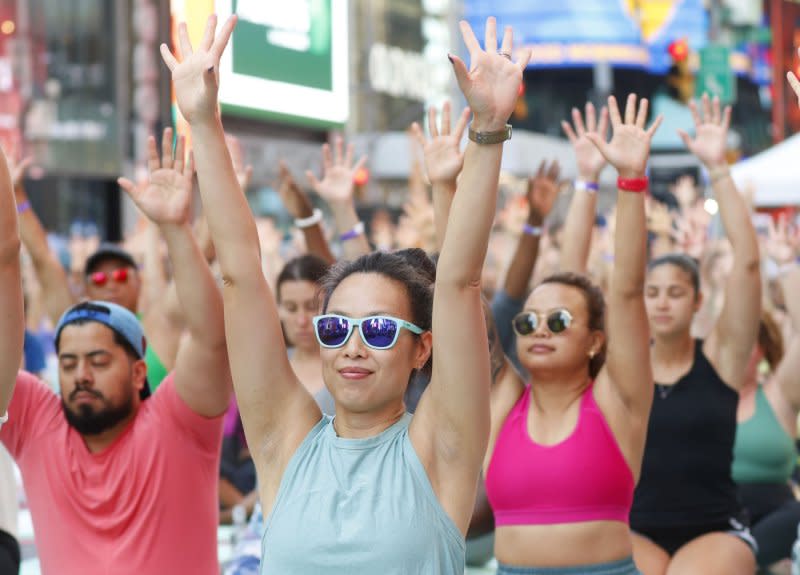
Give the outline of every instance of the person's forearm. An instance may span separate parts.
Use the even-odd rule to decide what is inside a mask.
[[[75,303],[69,285],[66,273],[61,264],[49,248],[46,233],[40,221],[33,210],[27,207],[19,215],[19,236],[28,253],[41,286],[42,296],[46,310],[52,321],[56,323],[64,312]],[[27,196],[22,192],[18,192],[18,202],[28,202]]]
[[[586,273],[595,218],[597,198],[596,193],[583,190],[575,190],[565,219],[560,261],[560,270],[565,272]]]
[[[348,200],[343,202],[334,202],[330,203],[330,208],[334,216],[337,230],[341,239],[344,234],[350,234],[360,222],[352,200]],[[342,239],[342,246],[345,259],[351,260],[367,254],[371,251],[369,244],[366,238],[366,233],[362,232],[354,235],[348,239]]]
[[[789,263],[790,269],[781,275],[780,282],[788,315],[795,333],[800,333],[800,300],[797,296],[800,291],[800,266],[796,263]]]
[[[717,177],[712,184],[712,188],[720,209],[720,216],[727,236],[732,246],[734,257],[748,267],[756,265],[760,257],[757,236],[752,222],[751,215],[746,202],[739,192],[725,165],[716,169],[723,169],[723,175]]]
[[[441,277],[464,287],[479,285],[488,245],[488,238],[494,221],[499,172],[503,148],[501,144],[485,145],[469,142],[465,152],[464,166],[456,193],[451,206],[451,216],[448,224],[438,265],[437,280]]]
[[[520,299],[525,296],[538,255],[541,231],[543,219],[538,213],[531,211],[527,219],[527,227],[532,228],[539,228],[538,234],[530,233],[523,231],[520,236],[519,240],[505,279],[504,290],[508,296],[514,299]]]
[[[434,212],[434,217],[437,251],[441,251],[446,233],[451,205],[456,191],[456,182],[444,183],[434,182],[432,186],[432,201]]]
[[[202,341],[209,347],[225,346],[223,306],[221,295],[212,274],[188,224],[180,225],[163,225],[161,229],[166,240],[170,259],[172,263],[175,284],[187,328],[195,339]]]
[[[245,278],[253,278],[255,272],[261,273],[260,245],[256,226],[244,193],[240,190],[226,144],[222,124],[217,116],[207,121],[197,122],[192,126],[195,163],[206,218],[224,280],[233,286]]]
[[[159,301],[164,295],[167,285],[167,281],[163,263],[161,257],[161,236],[159,227],[149,221],[145,231],[146,237],[142,271],[145,279],[143,287],[146,294],[146,306],[144,312],[155,302]]]
[[[643,290],[647,255],[647,233],[644,206],[644,193],[619,191],[617,203],[617,223],[615,233],[615,264],[613,268],[610,290],[620,297],[630,297],[641,298]]]
[[[0,311],[0,333],[2,333],[2,346],[0,350],[0,417],[5,413],[11,398],[23,352],[24,320],[20,252],[21,244],[18,227],[16,210],[10,175],[4,156],[0,153]]]
[[[334,264],[336,260],[332,253],[328,242],[324,235],[321,224],[317,224],[303,229],[304,236],[307,248],[309,253],[320,258],[330,265]]]

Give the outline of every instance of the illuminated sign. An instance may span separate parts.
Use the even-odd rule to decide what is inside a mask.
[[[328,125],[340,125],[346,122],[349,109],[348,41],[347,36],[348,12],[347,0],[234,0],[232,8],[231,2],[218,2],[221,21],[227,18],[233,8],[240,17],[229,47],[223,55],[220,67],[221,76],[220,99],[223,111],[252,117],[283,118],[287,120],[309,120]]]
[[[193,42],[210,10],[216,10],[221,23],[235,12],[239,20],[228,47],[223,54],[220,64],[220,86],[219,99],[223,112],[239,116],[323,127],[338,127],[346,122],[349,112],[348,0],[222,0],[199,2],[192,0],[171,0],[174,19],[187,21]]]

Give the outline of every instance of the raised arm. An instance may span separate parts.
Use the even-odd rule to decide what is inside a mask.
[[[585,109],[586,123],[577,108],[573,108],[572,113],[574,128],[567,121],[562,121],[562,128],[573,147],[578,171],[578,177],[565,221],[560,264],[561,271],[567,272],[586,273],[596,212],[597,196],[597,185],[600,174],[608,162],[588,137],[591,133],[605,139],[608,127],[608,111],[605,106],[601,109],[600,120],[597,121],[595,108],[591,102],[587,102]]]
[[[722,113],[718,97],[712,101],[704,94],[702,101],[702,112],[693,101],[690,106],[695,122],[695,135],[693,139],[685,132],[679,132],[688,149],[702,162],[709,172],[713,191],[720,208],[721,219],[727,236],[731,243],[734,262],[725,290],[725,299],[720,316],[705,344],[706,353],[724,381],[736,390],[743,384],[745,369],[757,337],[761,308],[760,256],[757,237],[746,201],[738,191],[729,171],[725,158],[725,153],[731,109],[728,105]]]
[[[538,255],[539,241],[543,231],[544,220],[552,210],[560,190],[559,183],[560,168],[557,161],[553,161],[549,166],[543,160],[535,176],[529,178],[527,191],[528,215],[507,273],[503,289],[507,296],[516,300],[520,300],[526,296],[531,277]]]
[[[458,120],[455,128],[451,130],[451,105],[449,101],[445,101],[442,107],[441,118],[441,128],[437,127],[437,112],[435,106],[428,109],[428,120],[430,139],[426,138],[418,123],[413,123],[411,129],[423,152],[426,175],[432,186],[432,200],[433,204],[437,251],[441,251],[447,227],[451,204],[456,190],[458,176],[463,166],[464,154],[460,149],[460,143],[470,115],[469,107],[465,108]]]
[[[333,264],[336,260],[331,251],[323,231],[321,211],[314,208],[309,198],[296,182],[284,161],[279,161],[279,180],[278,191],[285,208],[294,219],[296,226],[302,229],[306,244],[309,253],[318,256],[329,264]]]
[[[185,24],[178,26],[183,61],[179,63],[163,43],[160,52],[171,71],[179,108],[191,126],[201,196],[224,282],[225,328],[235,390],[249,444],[258,469],[263,506],[268,510],[286,464],[298,445],[322,415],[312,398],[298,380],[289,363],[275,301],[262,272],[256,225],[245,197],[239,186],[227,148],[217,102],[219,61],[235,25],[236,17],[231,17],[215,37],[216,17],[211,15],[198,50],[192,50]]]
[[[32,208],[23,185],[23,177],[26,169],[30,162],[30,157],[15,163],[13,153],[9,165],[19,218],[19,231],[21,240],[29,254],[42,291],[42,299],[47,313],[53,323],[57,323],[64,312],[75,303],[65,271],[55,254],[50,250],[45,230]]]
[[[21,272],[20,249],[21,241],[19,236],[12,181],[5,155],[0,151],[0,311],[0,333],[2,333],[2,344],[0,348],[0,417],[5,415],[12,395],[23,352],[24,317]]]
[[[354,175],[366,162],[366,157],[362,156],[354,165],[353,160],[353,144],[348,144],[345,152],[342,137],[338,135],[335,139],[333,154],[328,144],[322,145],[323,173],[322,180],[317,179],[311,171],[307,171],[306,175],[313,188],[329,206],[334,216],[345,259],[354,259],[371,252],[364,230],[364,224],[358,218],[355,207],[354,194]]]
[[[466,148],[463,169],[452,205],[448,226],[438,264],[433,307],[433,335],[434,361],[432,380],[417,409],[410,431],[412,441],[420,454],[440,501],[464,532],[469,521],[480,467],[488,441],[489,419],[490,362],[481,299],[481,272],[494,219],[503,144],[478,144],[471,141]],[[506,28],[500,53],[498,51],[495,19],[490,17],[486,24],[485,52],[481,47],[468,24],[461,21],[461,31],[470,54],[470,70],[458,57],[451,56],[458,83],[474,114],[472,128],[480,134],[503,131],[515,105],[522,73],[531,55],[526,51],[516,63],[511,61],[512,31]]]
[[[785,219],[780,219],[777,226],[770,222],[769,233],[766,245],[766,253],[780,268],[780,284],[792,329],[791,336],[785,346],[785,352],[777,367],[773,366],[773,382],[779,386],[781,396],[788,405],[793,421],[800,410],[800,380],[797,376],[800,371],[800,299],[796,296],[800,291],[800,268],[797,264],[796,244],[791,238]]]
[[[632,94],[628,97],[623,120],[614,97],[609,98],[609,112],[613,133],[611,141],[607,143],[598,133],[587,136],[616,169],[620,178],[617,199],[617,218],[615,238],[615,264],[607,296],[607,355],[606,362],[597,379],[598,393],[608,398],[613,395],[640,424],[646,423],[652,401],[653,389],[653,378],[650,360],[650,344],[649,329],[644,300],[644,284],[647,259],[646,246],[645,190],[625,191],[626,181],[642,182],[645,175],[651,140],[661,121],[660,116],[645,130],[649,102],[642,98],[637,110],[636,96]],[[615,403],[606,400],[606,405]]]
[[[203,254],[195,239],[191,229],[193,162],[191,154],[184,162],[184,136],[179,137],[174,156],[172,149],[172,130],[168,127],[163,134],[161,159],[153,136],[148,139],[148,161],[149,181],[139,187],[123,177],[118,182],[143,213],[159,227],[165,239],[173,269],[175,284],[189,336],[183,340],[177,355],[174,380],[177,391],[186,404],[195,412],[206,417],[216,417],[227,410],[230,401],[231,379],[226,350],[222,298]]]

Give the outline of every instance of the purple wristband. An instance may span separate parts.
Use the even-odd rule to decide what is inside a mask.
[[[363,222],[359,221],[354,226],[352,229],[344,233],[339,236],[339,240],[343,242],[349,240],[356,238],[365,232],[365,227]]]
[[[17,214],[21,214],[29,210],[31,207],[30,201],[26,200],[17,205]]]
[[[527,223],[525,223],[522,230],[524,234],[537,237],[541,236],[543,232],[543,228],[540,226],[533,226]]]

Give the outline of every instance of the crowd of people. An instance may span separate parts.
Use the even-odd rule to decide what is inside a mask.
[[[180,111],[191,128],[192,149],[169,129],[148,141],[147,178],[118,182],[149,222],[122,246],[75,240],[69,267],[54,251],[24,192],[25,158],[0,154],[0,412],[0,573],[17,573],[21,557],[13,526],[16,498],[12,459],[20,470],[44,574],[368,573],[455,573],[496,559],[498,575],[788,574],[800,516],[793,488],[800,393],[800,318],[797,226],[784,217],[757,233],[749,200],[736,188],[725,159],[731,109],[706,96],[691,105],[695,130],[680,136],[706,172],[725,234],[713,234],[698,182],[681,178],[666,201],[648,195],[650,142],[661,122],[635,94],[597,109],[591,102],[562,123],[577,163],[572,186],[561,181],[558,163],[542,163],[519,192],[501,182],[500,164],[528,52],[513,53],[513,33],[488,19],[482,45],[466,22],[460,25],[470,64],[449,56],[468,108],[453,122],[450,104],[430,111],[427,136],[416,123],[409,132],[421,155],[399,223],[379,210],[366,227],[356,209],[354,174],[364,164],[340,138],[322,148],[322,175],[305,174],[331,224],[283,163],[278,190],[296,231],[288,247],[272,221],[254,218],[245,194],[251,174],[237,142],[225,136],[217,102],[219,61],[237,21],[234,15],[220,27],[211,15],[200,43],[192,47],[185,24],[178,27],[180,56],[161,45]],[[220,567],[216,538],[219,521],[250,530],[233,561]],[[609,165],[618,175],[614,207],[598,216],[599,175]],[[40,333],[49,324],[57,373],[48,373]],[[572,189],[561,222],[554,215],[563,189]],[[195,219],[192,202],[196,176],[203,214]]]

